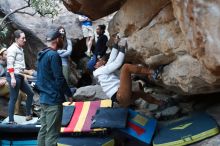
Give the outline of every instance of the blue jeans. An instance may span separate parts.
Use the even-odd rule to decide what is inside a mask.
[[[26,80],[24,80],[23,76],[19,75],[16,75],[15,73],[16,85],[14,88],[11,86],[11,78],[9,74],[7,74],[7,80],[9,84],[10,89],[10,93],[9,108],[8,112],[9,114],[9,121],[14,121],[14,114],[15,104],[17,100],[19,92],[19,90],[23,91],[27,96],[26,105],[26,114],[27,116],[31,115],[31,109],[34,93],[29,85]]]

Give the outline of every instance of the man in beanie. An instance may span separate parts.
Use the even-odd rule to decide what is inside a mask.
[[[51,30],[47,36],[47,45],[48,47],[39,52],[38,57],[37,83],[36,84],[40,92],[41,115],[40,119],[41,123],[41,128],[38,134],[38,146],[56,146],[57,144],[61,126],[62,117],[62,113],[63,109],[62,104],[65,100],[65,96],[69,97],[69,101],[72,102],[72,94],[63,75],[61,58],[57,52],[57,50],[63,46],[63,39],[61,34],[58,29],[53,29],[55,30]]]

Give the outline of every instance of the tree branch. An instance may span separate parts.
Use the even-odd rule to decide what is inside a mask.
[[[17,11],[17,13],[31,15],[29,16],[33,16],[38,12],[31,13],[23,11]]]

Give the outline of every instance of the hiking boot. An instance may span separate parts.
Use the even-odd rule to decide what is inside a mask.
[[[29,121],[33,119],[31,115],[27,116],[26,117],[26,121]]]
[[[6,124],[15,125],[16,125],[18,124],[14,121],[10,121]]]

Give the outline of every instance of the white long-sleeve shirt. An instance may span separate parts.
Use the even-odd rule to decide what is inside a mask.
[[[114,48],[113,48],[108,61],[106,64],[100,67],[93,72],[94,77],[98,79],[98,81],[100,84],[103,90],[110,99],[116,92],[117,92],[120,85],[120,81],[119,77],[115,74],[115,72],[123,63],[125,56],[125,54],[121,52],[118,53],[118,50]]]
[[[7,50],[7,69],[12,69],[12,68],[14,69],[14,73],[17,73],[18,74],[25,69],[26,65],[25,67],[25,62],[23,48],[19,48],[17,44],[15,43],[13,43]]]

